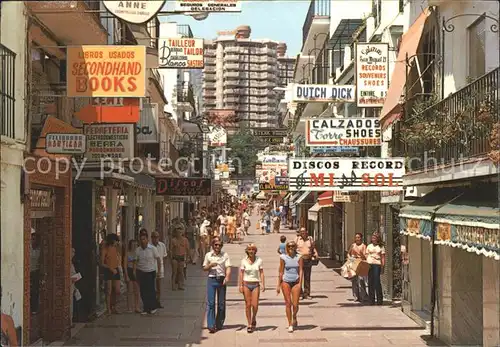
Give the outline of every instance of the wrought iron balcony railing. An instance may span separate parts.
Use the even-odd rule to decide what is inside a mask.
[[[317,17],[330,17],[330,0],[311,0],[309,8],[303,26],[302,30],[303,34],[303,44],[306,40],[313,21]]]
[[[183,37],[186,38],[193,38],[193,34],[191,29],[189,25],[185,24],[178,24],[177,27],[177,33]]]
[[[392,156],[408,157],[408,171],[418,171],[444,165],[452,165],[469,158],[480,157],[488,154],[491,149],[490,143],[494,124],[499,122],[498,114],[500,106],[499,90],[500,70],[496,68],[453,94],[427,108],[415,106],[418,102],[414,102],[413,110],[421,109],[420,112],[408,112],[396,126],[392,142]]]
[[[1,135],[6,136],[11,138],[15,138],[15,62],[16,54],[4,46],[0,44],[0,105],[1,127]]]

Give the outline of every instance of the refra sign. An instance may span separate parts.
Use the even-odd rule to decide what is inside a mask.
[[[179,68],[202,69],[204,66],[204,39],[180,38],[160,38],[159,41],[158,50],[159,68]]]
[[[381,132],[379,119],[374,118],[317,118],[315,119],[306,119],[306,146],[381,146]]]
[[[312,85],[294,84],[293,87],[292,102],[343,102],[350,103],[355,102],[355,86],[349,85]]]
[[[357,107],[383,107],[387,94],[389,78],[388,73],[389,66],[388,57],[389,48],[387,43],[358,43],[356,46],[356,75],[357,97]]]
[[[344,191],[370,191],[403,190],[403,177],[405,174],[405,158],[391,158],[387,159],[375,158],[290,158],[288,170],[290,180],[289,187],[289,191],[333,191],[337,190]]]
[[[164,5],[166,0],[161,1],[153,0],[145,1],[102,1],[106,9],[115,16],[127,22],[135,24],[142,24],[147,22],[157,15]]]
[[[146,51],[145,46],[72,46],[67,48],[67,97],[145,97],[146,91]]]

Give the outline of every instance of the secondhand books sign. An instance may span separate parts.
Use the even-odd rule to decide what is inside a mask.
[[[159,41],[158,50],[159,68],[173,68],[177,69],[179,68],[202,69],[204,66],[204,39],[182,38],[160,38]]]
[[[381,132],[379,120],[375,118],[316,118],[316,119],[306,119],[306,145],[311,147],[316,146],[381,146]]]
[[[403,177],[405,173],[405,158],[391,158],[387,159],[375,158],[290,158],[288,171],[290,180],[289,187],[289,191],[331,191],[335,190],[352,191],[373,191],[402,190]]]
[[[89,161],[98,161],[107,158],[119,160],[122,159],[130,159],[134,157],[134,146],[135,124],[93,124],[89,125],[84,125],[84,133],[86,137],[87,145],[87,149],[85,155]]]
[[[211,179],[201,178],[156,178],[156,195],[171,196],[211,196],[211,185],[212,187]]]
[[[130,45],[118,46],[71,46],[67,47],[67,97],[145,97],[146,93],[146,51],[145,46],[134,46]]]
[[[383,107],[387,93],[389,78],[389,64],[388,53],[389,51],[387,43],[358,43],[356,46],[356,76],[357,98],[357,107]]]
[[[292,102],[323,102],[327,103],[334,102],[342,102],[351,103],[355,102],[355,86],[351,85],[312,85],[294,84],[292,87]]]

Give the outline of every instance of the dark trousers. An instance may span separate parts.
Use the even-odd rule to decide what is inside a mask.
[[[310,296],[311,290],[311,279],[312,265],[312,261],[309,259],[304,259],[303,262],[303,286],[302,295],[305,297]]]
[[[146,312],[150,312],[158,307],[158,303],[156,297],[156,271],[148,272],[143,272],[139,270],[136,270],[137,274],[137,279],[139,284],[140,290],[141,299],[143,303],[143,310]]]
[[[208,277],[207,284],[207,300],[208,304],[207,315],[207,326],[210,330],[215,328],[219,330],[223,327],[225,319],[226,299],[226,287],[223,283],[224,278]],[[216,296],[217,298],[217,310],[216,307]]]
[[[38,312],[39,306],[40,281],[40,270],[30,271],[30,308],[32,313],[37,312]]]
[[[381,265],[371,264],[369,270],[368,275],[369,297],[371,303],[374,304],[376,301],[379,305],[383,303],[383,298],[381,282],[380,278],[381,274]]]

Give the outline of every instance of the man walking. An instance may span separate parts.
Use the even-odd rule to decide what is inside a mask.
[[[184,290],[184,270],[186,258],[188,254],[189,248],[188,240],[183,236],[183,228],[179,226],[174,232],[174,234],[170,244],[171,248],[170,253],[172,268],[172,290],[174,291],[178,289],[180,290]]]
[[[152,245],[156,247],[157,250],[160,257],[160,266],[158,269],[156,279],[156,294],[157,304],[159,308],[163,308],[160,301],[161,297],[161,283],[164,276],[164,260],[167,256],[167,251],[166,246],[163,242],[159,241],[159,233],[155,231],[152,234]]]
[[[133,266],[133,270],[139,283],[141,297],[143,304],[143,310],[142,315],[152,314],[156,313],[158,307],[157,303],[155,286],[156,274],[156,269],[161,268],[161,258],[156,247],[148,243],[147,231],[142,228],[140,235],[140,245],[136,250],[136,256],[137,260]]]
[[[311,294],[311,275],[313,260],[318,258],[318,254],[315,246],[313,238],[308,235],[307,228],[301,227],[299,232],[300,232],[295,241],[297,245],[297,251],[301,256],[303,260],[303,284],[302,299],[311,299],[310,292]]]

